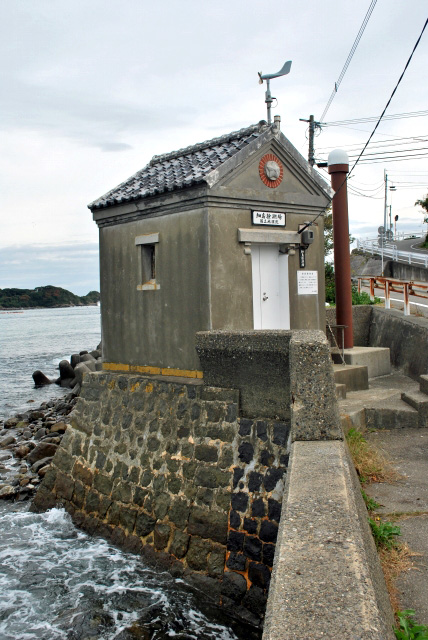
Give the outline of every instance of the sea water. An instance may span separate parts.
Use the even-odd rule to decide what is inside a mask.
[[[147,567],[139,557],[121,551],[100,538],[92,537],[77,529],[63,509],[53,509],[43,514],[30,513],[28,504],[3,502],[0,506],[0,640],[131,640],[135,638],[157,640],[169,638],[207,640],[233,640],[258,636],[227,618],[207,601],[205,594],[192,592],[182,581]],[[100,315],[98,307],[75,307],[77,308],[27,310],[22,313],[0,313],[0,416],[6,418],[19,411],[38,407],[44,400],[66,393],[56,385],[35,390],[31,375],[38,368],[51,378],[57,377],[59,361],[83,349],[90,351],[100,342]]]

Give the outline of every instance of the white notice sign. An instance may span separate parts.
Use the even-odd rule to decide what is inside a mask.
[[[270,212],[256,211],[252,210],[252,224],[255,225],[280,226],[285,227],[286,222],[286,218],[285,213],[275,212]]]
[[[297,273],[298,295],[318,295],[318,271],[308,271],[298,270]]]

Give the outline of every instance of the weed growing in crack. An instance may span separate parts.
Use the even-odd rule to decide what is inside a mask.
[[[411,609],[401,611],[397,611],[396,616],[400,627],[393,629],[397,640],[428,640],[428,627],[425,625],[419,625],[414,621],[415,611]]]

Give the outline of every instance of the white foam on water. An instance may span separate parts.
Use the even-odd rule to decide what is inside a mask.
[[[61,509],[53,509],[43,514],[30,513],[21,505],[12,508],[1,505],[0,511],[0,640],[61,640],[78,640],[92,634],[103,640],[113,640],[132,624],[137,623],[150,632],[151,626],[157,623],[162,629],[159,636],[155,630],[153,638],[181,636],[198,640],[237,640],[236,635],[229,629],[208,619],[198,608],[194,596],[181,580],[175,580],[165,572],[157,573],[144,566],[140,558],[116,549],[103,539],[93,538],[75,529],[70,517]]]

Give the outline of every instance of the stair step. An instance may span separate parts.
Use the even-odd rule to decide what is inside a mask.
[[[385,407],[366,407],[365,411],[367,428],[372,429],[388,429],[411,428],[416,428],[420,427],[419,415],[418,411],[402,402],[391,402],[391,406],[387,408]]]
[[[346,384],[335,383],[336,393],[336,397],[339,399],[346,399]]]
[[[420,391],[423,393],[428,395],[428,375],[420,375],[419,379],[420,383]]]
[[[368,389],[368,373],[367,366],[363,365],[346,365],[334,364],[333,367],[335,380],[336,384],[346,384],[346,392],[363,390]]]
[[[418,411],[419,421],[418,427],[428,427],[428,396],[424,393],[420,391],[413,391],[415,392],[402,393],[401,396],[402,400],[412,407]]]
[[[413,392],[403,392],[401,395],[401,399],[412,407],[418,411],[422,409],[428,409],[428,396],[424,393],[420,391],[415,391]]]

